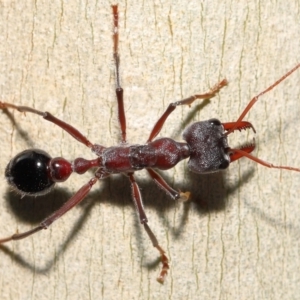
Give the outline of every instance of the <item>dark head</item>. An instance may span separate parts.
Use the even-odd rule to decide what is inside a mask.
[[[206,173],[215,172],[228,167],[230,163],[229,150],[227,140],[227,136],[225,133],[224,128],[220,121],[216,119],[210,119],[210,120],[194,123],[185,129],[183,136],[184,139],[190,147],[190,158],[188,162],[188,166],[190,170],[196,173]]]

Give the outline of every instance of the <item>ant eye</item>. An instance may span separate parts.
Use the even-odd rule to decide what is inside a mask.
[[[221,126],[221,122],[217,119],[211,119],[209,120],[210,124],[217,126]]]
[[[42,150],[36,149],[29,149],[31,150],[26,150],[20,153],[11,160],[7,166],[5,172],[5,176],[9,184],[18,192],[23,195],[33,195],[35,196],[44,194],[48,192],[54,184],[48,174],[48,168],[49,162],[51,158],[47,153]]]
[[[228,168],[228,167],[230,163],[228,160],[224,159],[224,161],[219,165],[219,169],[224,169]]]

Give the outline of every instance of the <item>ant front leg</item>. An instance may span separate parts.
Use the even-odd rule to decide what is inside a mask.
[[[161,130],[166,120],[170,114],[174,111],[177,106],[184,105],[190,105],[197,99],[209,99],[215,96],[215,94],[219,92],[221,88],[222,88],[227,85],[227,81],[228,80],[224,79],[223,80],[214,86],[209,92],[202,94],[198,94],[194,95],[182,100],[171,103],[169,105],[167,109],[156,123],[153,128],[151,132],[147,141],[147,143],[151,142],[159,133]]]
[[[175,110],[177,106],[182,105],[190,105],[197,99],[208,99],[212,97],[217,93],[227,84],[227,80],[225,78],[217,84],[207,93],[194,95],[182,100],[176,102],[170,103],[166,110],[156,123],[153,128],[146,143],[149,143],[158,135],[162,128],[166,120],[171,113]],[[166,191],[173,199],[180,199],[183,201],[187,201],[190,196],[190,192],[181,192],[177,191],[170,187],[160,175],[151,169],[146,169],[156,184]]]
[[[80,132],[75,128],[69,124],[55,117],[51,114],[48,112],[43,112],[30,107],[24,106],[20,106],[9,103],[3,102],[0,101],[0,109],[14,109],[24,113],[31,113],[36,114],[42,117],[46,120],[51,122],[58,126],[64,130],[74,138],[78,141],[90,148],[94,148],[94,145]]]
[[[150,168],[148,168],[146,169],[153,180],[156,184],[164,190],[165,190],[168,195],[174,200],[178,200],[178,199],[182,201],[186,201],[188,200],[190,196],[190,192],[184,192],[178,191],[169,186],[167,182],[156,172],[152,169]]]
[[[160,246],[156,237],[150,228],[148,224],[148,220],[144,210],[141,193],[139,188],[132,173],[127,174],[131,183],[132,195],[134,203],[138,213],[141,224],[144,225],[144,229],[145,229],[153,245],[159,252],[161,256],[162,268],[157,280],[159,283],[163,284],[168,272],[169,268],[169,261],[162,247]]]

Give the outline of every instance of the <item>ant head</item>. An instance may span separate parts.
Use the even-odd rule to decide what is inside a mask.
[[[225,135],[224,127],[218,119],[211,119],[209,120],[195,123],[186,128],[183,134],[184,139],[190,147],[190,158],[188,162],[188,166],[190,170],[196,173],[209,173],[218,171],[222,169],[226,169],[230,165],[229,149],[227,141],[227,135]]]

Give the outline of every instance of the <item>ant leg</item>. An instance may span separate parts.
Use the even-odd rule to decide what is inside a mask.
[[[118,116],[120,124],[121,130],[122,139],[122,143],[126,143],[126,118],[124,108],[123,93],[123,89],[120,84],[120,76],[119,72],[120,64],[120,59],[118,51],[118,42],[119,38],[118,27],[118,23],[119,19],[118,14],[118,6],[116,5],[112,5],[113,15],[114,24],[113,33],[113,41],[114,45],[113,50],[113,55],[115,63],[116,94],[118,103]]]
[[[75,128],[69,124],[55,117],[51,114],[48,112],[43,112],[30,107],[24,106],[20,106],[9,103],[3,102],[0,101],[0,109],[6,109],[8,108],[18,110],[19,112],[30,113],[36,114],[42,117],[46,120],[51,122],[58,126],[64,130],[68,133],[74,138],[85,145],[90,148],[93,148],[94,145],[81,133]]]
[[[43,229],[47,229],[54,221],[58,219],[62,216],[72,208],[83,200],[89,192],[94,184],[98,181],[99,177],[97,173],[96,172],[96,176],[83,186],[59,209],[43,221],[36,227],[28,231],[22,233],[18,233],[6,238],[2,239],[0,239],[0,244],[13,240],[18,240],[23,239]]]
[[[190,192],[184,192],[178,191],[169,186],[167,182],[156,172],[152,169],[148,168],[146,169],[151,177],[157,185],[167,192],[167,194],[169,194],[171,198],[175,200],[179,199],[182,201],[186,201],[188,200],[190,196]]]
[[[159,252],[161,256],[162,268],[157,280],[159,283],[163,284],[169,268],[169,261],[163,249],[159,244],[157,239],[147,223],[148,221],[147,217],[144,210],[141,193],[139,188],[132,173],[127,174],[130,180],[133,198],[140,220],[141,224],[143,224],[146,231],[153,245]]]
[[[177,106],[182,105],[190,105],[197,99],[209,99],[215,96],[215,94],[219,92],[221,88],[223,88],[228,83],[226,79],[223,79],[223,80],[214,86],[208,93],[202,94],[198,94],[194,95],[182,100],[171,103],[169,105],[167,109],[156,123],[153,128],[151,132],[147,141],[147,143],[151,142],[157,135],[161,130],[166,120],[170,114],[174,111]]]

